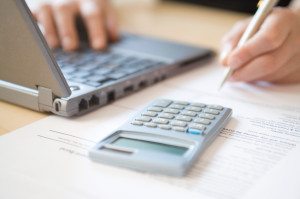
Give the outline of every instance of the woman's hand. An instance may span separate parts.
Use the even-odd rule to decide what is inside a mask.
[[[49,3],[40,5],[38,9],[34,10],[33,14],[38,22],[43,26],[43,32],[48,44],[51,48],[55,48],[59,46],[62,46],[64,50],[69,51],[76,50],[79,46],[79,39],[76,27],[75,18],[79,15],[84,21],[88,34],[90,45],[96,50],[104,49],[106,47],[108,40],[117,40],[118,34],[116,19],[114,12],[108,0],[53,0]]]
[[[258,32],[241,47],[236,47],[250,20],[239,22],[232,29],[223,39],[223,51],[221,54],[221,63],[225,66],[233,68],[235,72],[233,74],[231,78],[232,81],[243,81],[247,82],[262,81],[266,81],[278,83],[293,83],[300,82],[300,13],[286,8],[275,8],[272,12],[266,19]]]

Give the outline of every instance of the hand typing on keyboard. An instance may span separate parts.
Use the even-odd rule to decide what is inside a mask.
[[[115,14],[108,0],[54,0],[47,3],[41,4],[37,9],[33,9],[33,14],[36,19],[42,26],[42,31],[50,47],[55,48],[59,46],[63,47],[64,50],[69,51],[76,50],[79,46],[79,38],[75,23],[76,16],[80,16],[83,20],[87,29],[88,36],[91,47],[97,50],[105,48],[107,44],[107,39],[114,41],[118,38],[118,33]]]

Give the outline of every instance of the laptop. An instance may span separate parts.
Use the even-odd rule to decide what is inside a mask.
[[[104,51],[93,51],[83,39],[81,47],[78,51],[71,53],[64,52],[60,49],[50,50],[31,13],[24,0],[0,0],[0,7],[0,91],[0,99],[12,103],[38,111],[49,112],[63,116],[73,116],[83,114],[108,104],[117,99],[128,95],[167,78],[199,66],[214,56],[213,52],[209,49],[190,46],[169,41],[130,34],[123,34],[121,40],[112,44]]]

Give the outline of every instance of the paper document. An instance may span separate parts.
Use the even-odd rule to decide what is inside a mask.
[[[300,160],[299,156],[300,152],[300,148],[299,146],[296,148],[282,161],[258,183],[255,186],[247,195],[245,199],[250,199],[257,198],[258,195],[260,198],[264,198],[281,199],[285,198],[290,199],[299,199],[300,197],[299,184],[300,186]]]
[[[256,186],[263,183],[274,169],[278,169],[279,165],[295,151],[300,142],[300,85],[289,86],[249,85],[244,84],[226,85],[220,93],[216,91],[222,73],[216,63],[211,63],[206,66],[173,78],[117,101],[110,105],[80,117],[70,118],[64,118],[57,116],[51,116],[8,134],[0,138],[0,198],[129,198],[190,198],[231,199],[242,198],[249,194],[259,193]],[[180,178],[162,176],[142,173],[92,162],[87,156],[87,150],[97,142],[123,123],[135,113],[156,98],[166,98],[202,102],[210,104],[219,104],[233,109],[233,115],[231,121],[201,157],[186,177]],[[300,150],[296,153],[300,159]]]

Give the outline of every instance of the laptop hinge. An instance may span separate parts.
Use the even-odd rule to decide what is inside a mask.
[[[54,96],[51,89],[45,88],[41,86],[38,86],[38,103],[40,111],[44,110],[47,111],[51,110],[53,105]]]

